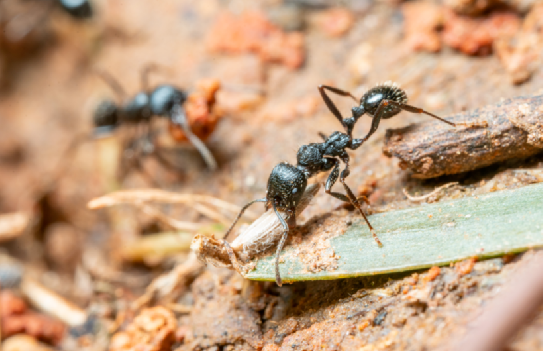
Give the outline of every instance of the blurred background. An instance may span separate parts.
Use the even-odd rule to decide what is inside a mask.
[[[520,0],[353,0],[349,1],[299,0],[228,1],[218,0],[108,0],[69,1],[0,0],[0,266],[2,339],[24,334],[23,349],[37,349],[35,340],[60,349],[107,349],[111,336],[128,325],[137,313],[132,304],[147,295],[154,278],[184,264],[187,271],[178,273],[175,292],[167,292],[176,321],[156,310],[148,319],[170,328],[165,348],[223,350],[263,348],[262,341],[241,337],[234,341],[198,340],[207,327],[190,318],[196,295],[206,292],[190,285],[206,268],[190,260],[189,245],[194,232],[222,236],[236,212],[193,200],[171,199],[153,207],[138,202],[138,193],[123,206],[92,210],[87,207],[88,201],[116,190],[158,188],[174,194],[205,194],[237,206],[264,196],[270,170],[281,161],[295,162],[296,149],[305,143],[320,142],[319,131],[328,135],[342,127],[323,103],[317,89],[320,84],[336,86],[360,97],[379,82],[395,81],[406,91],[410,103],[444,117],[518,96],[542,94],[543,7],[540,1]],[[454,180],[463,184],[447,193],[447,198],[460,197],[467,187],[475,191],[491,180],[505,187],[515,182],[501,165],[454,178],[416,179],[398,166],[398,161],[381,153],[386,130],[426,121],[431,117],[403,112],[398,117],[384,121],[375,135],[357,151],[351,152],[352,174],[348,181],[355,193],[369,197],[372,208],[382,210],[410,206],[401,190],[407,187],[423,193]],[[186,115],[193,129],[217,161],[217,170],[210,169],[193,143],[166,119],[118,128],[98,136],[92,120],[101,101],[108,98],[120,108],[140,92],[150,93],[161,84],[172,84],[187,94]],[[339,200],[320,194],[299,221],[332,211],[346,211]],[[123,335],[115,345],[124,350],[153,340]],[[215,273],[224,285],[239,292],[245,286],[237,276]],[[346,118],[355,104],[350,98],[331,97]],[[370,127],[371,119],[363,116],[353,133],[361,138]],[[539,167],[538,158],[528,160],[525,167]],[[256,206],[247,221],[262,213]],[[39,300],[50,295],[53,303]],[[163,298],[154,291],[153,301]]]

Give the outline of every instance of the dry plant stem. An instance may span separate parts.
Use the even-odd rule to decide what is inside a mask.
[[[2,342],[3,338],[2,337],[2,323],[0,323],[0,350],[2,350]],[[1,303],[0,306],[0,315],[2,315]],[[0,283],[0,291],[2,290],[2,286]]]
[[[199,260],[194,253],[191,253],[185,262],[179,264],[171,271],[154,279],[147,288],[145,293],[133,303],[132,308],[137,310],[154,301],[169,302],[173,301],[183,293],[189,286],[191,281],[202,272],[205,267],[204,263]]]
[[[193,233],[180,232],[178,233],[160,233],[144,236],[133,242],[125,244],[120,250],[120,255],[124,260],[132,262],[145,262],[147,258],[152,258],[157,259],[178,254],[189,250],[193,237]]]
[[[197,211],[201,214],[205,216],[226,226],[230,224],[230,221],[225,217],[218,212],[214,210],[207,206],[200,203],[194,203],[192,206],[193,209]]]
[[[410,201],[414,202],[418,202],[423,201],[434,195],[435,195],[440,191],[451,186],[458,184],[458,182],[450,182],[434,189],[433,191],[425,195],[421,196],[412,196],[408,194],[406,189],[404,188],[402,189],[403,193],[408,199]]]
[[[136,205],[142,212],[152,217],[166,225],[172,229],[179,231],[183,231],[196,232],[201,228],[201,225],[197,223],[182,221],[177,220],[168,216],[163,213],[144,203],[136,204]]]
[[[201,261],[212,264],[216,266],[233,268],[241,274],[244,275],[247,270],[240,261],[245,262],[253,258],[257,255],[273,246],[280,240],[284,233],[284,229],[277,215],[273,209],[269,209],[240,234],[236,238],[232,243],[207,237],[200,234],[196,234],[191,245],[191,249]],[[320,188],[320,184],[316,183],[308,186],[296,210],[296,217],[298,217],[307,206]],[[279,211],[279,214],[284,218],[288,217],[286,213]]]
[[[454,130],[435,123],[425,123],[409,126],[405,128],[387,131],[385,145],[383,150],[386,155],[398,157],[402,168],[411,170],[415,178],[430,178],[448,174],[457,174],[512,159],[522,159],[536,154],[543,151],[543,95],[538,96],[520,97],[505,100],[497,104],[447,117],[459,125]]]
[[[241,207],[211,196],[192,194],[178,194],[156,189],[138,189],[134,190],[119,191],[91,200],[88,204],[89,209],[95,209],[122,204],[132,204],[136,202],[174,203],[192,204],[196,202],[208,204],[235,214],[239,213]],[[256,217],[256,215],[246,211],[249,217]]]
[[[83,324],[87,320],[87,316],[86,312],[60,296],[30,278],[25,278],[21,284],[21,290],[24,295],[35,307],[49,315],[58,319],[70,326],[78,326]]]
[[[196,255],[199,260],[206,263],[210,263],[218,267],[232,267],[231,259],[226,247],[223,242],[218,240],[214,238],[207,237],[200,234],[196,234],[193,239],[191,245],[191,249]]]
[[[32,220],[32,217],[30,213],[20,212],[11,213],[0,215],[0,242],[8,241],[23,234],[28,227]]]
[[[187,314],[191,313],[192,309],[192,306],[188,306],[175,303],[168,303],[164,306],[168,309],[176,313],[183,314]]]
[[[244,275],[244,271],[242,266],[239,262],[233,250],[228,241],[224,240],[222,240],[222,242],[230,260],[230,262],[233,268],[239,273],[243,275]]]
[[[132,286],[140,286],[145,282],[139,277],[133,276],[129,276],[124,272],[116,270],[108,263],[101,250],[93,247],[86,247],[82,256],[82,265],[89,274],[95,278],[109,282],[114,283],[124,284]]]
[[[541,270],[543,263],[543,252],[540,251],[526,262],[524,266],[520,267],[518,272],[508,286],[506,286],[496,298],[486,305],[482,315],[476,320],[462,340],[454,346],[452,350],[465,351],[496,351],[503,350],[510,339],[532,318],[537,314],[543,304],[543,274]]]

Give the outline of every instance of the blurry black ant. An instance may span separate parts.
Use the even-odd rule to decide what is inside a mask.
[[[112,132],[122,125],[142,126],[146,131],[147,135],[143,149],[146,154],[152,152],[154,147],[150,134],[150,126],[154,116],[167,118],[171,124],[180,128],[186,137],[199,152],[210,170],[215,170],[218,166],[212,154],[201,140],[193,133],[187,119],[183,106],[187,98],[187,93],[171,85],[163,84],[152,90],[148,89],[148,81],[147,77],[151,70],[156,69],[156,65],[148,65],[142,71],[142,90],[132,98],[126,100],[127,96],[120,84],[112,77],[104,72],[98,71],[99,76],[108,84],[125,103],[120,105],[111,100],[105,100],[101,102],[94,112],[93,121],[96,136]]]
[[[365,137],[360,140],[363,144],[378,128],[381,119],[388,119],[398,114],[403,110],[414,113],[422,113],[428,115],[452,126],[456,127],[455,123],[446,120],[420,108],[406,104],[408,100],[405,92],[395,83],[389,81],[382,84],[379,84],[367,91],[359,100],[350,93],[346,91],[333,87],[324,85],[320,85],[318,89],[325,103],[334,116],[341,122],[350,137],[355,124],[361,116],[367,113],[372,119],[371,128]],[[348,96],[354,99],[359,105],[352,108],[352,117],[344,119],[335,105],[327,95],[326,90],[341,96]]]
[[[56,0],[56,1],[64,11],[76,19],[87,19],[93,17],[93,12],[91,4],[89,0]]]
[[[47,30],[43,30],[52,12],[56,8],[61,9],[73,19],[80,21],[86,20],[93,17],[93,10],[89,0],[54,0],[44,1],[0,0],[0,48],[5,54],[13,57],[16,61],[23,57],[31,54],[36,49],[48,41],[46,39]]]

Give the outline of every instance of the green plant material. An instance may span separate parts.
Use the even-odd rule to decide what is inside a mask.
[[[203,234],[201,235],[209,236],[222,237],[228,228],[228,227],[220,223],[213,223],[208,225],[204,225],[198,229],[198,233]]]
[[[161,234],[156,234],[144,236],[137,240],[123,247],[121,251],[121,255],[126,261],[139,262],[151,259],[155,260],[180,253],[189,251],[193,236],[193,233],[159,233]]]
[[[294,247],[289,247],[281,254],[285,261],[280,265],[281,275],[284,281],[320,280],[362,276],[414,270],[439,265],[444,265],[471,257],[486,258],[524,251],[536,247],[543,247],[543,184],[536,184],[520,188],[426,205],[418,207],[372,215],[369,219],[375,228],[383,244],[381,248],[376,245],[364,221],[355,222],[344,234],[330,240],[331,247],[338,258],[338,269],[310,274],[297,257],[292,254]],[[275,281],[273,256],[259,259],[256,269],[247,274],[245,278],[257,280]]]

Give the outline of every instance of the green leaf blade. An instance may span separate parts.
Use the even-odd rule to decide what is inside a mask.
[[[369,218],[383,244],[381,248],[377,246],[364,222],[360,221],[353,224],[344,234],[331,239],[331,245],[336,255],[340,257],[337,270],[308,273],[297,258],[286,260],[280,266],[283,281],[335,279],[406,271],[430,267],[436,265],[444,265],[471,257],[487,258],[543,246],[543,184],[536,184],[521,188],[486,194],[481,196],[464,198],[455,200],[373,215]],[[246,274],[248,279],[274,281],[273,257],[267,257],[260,260],[255,270]],[[293,248],[289,247],[282,255],[286,256]]]

